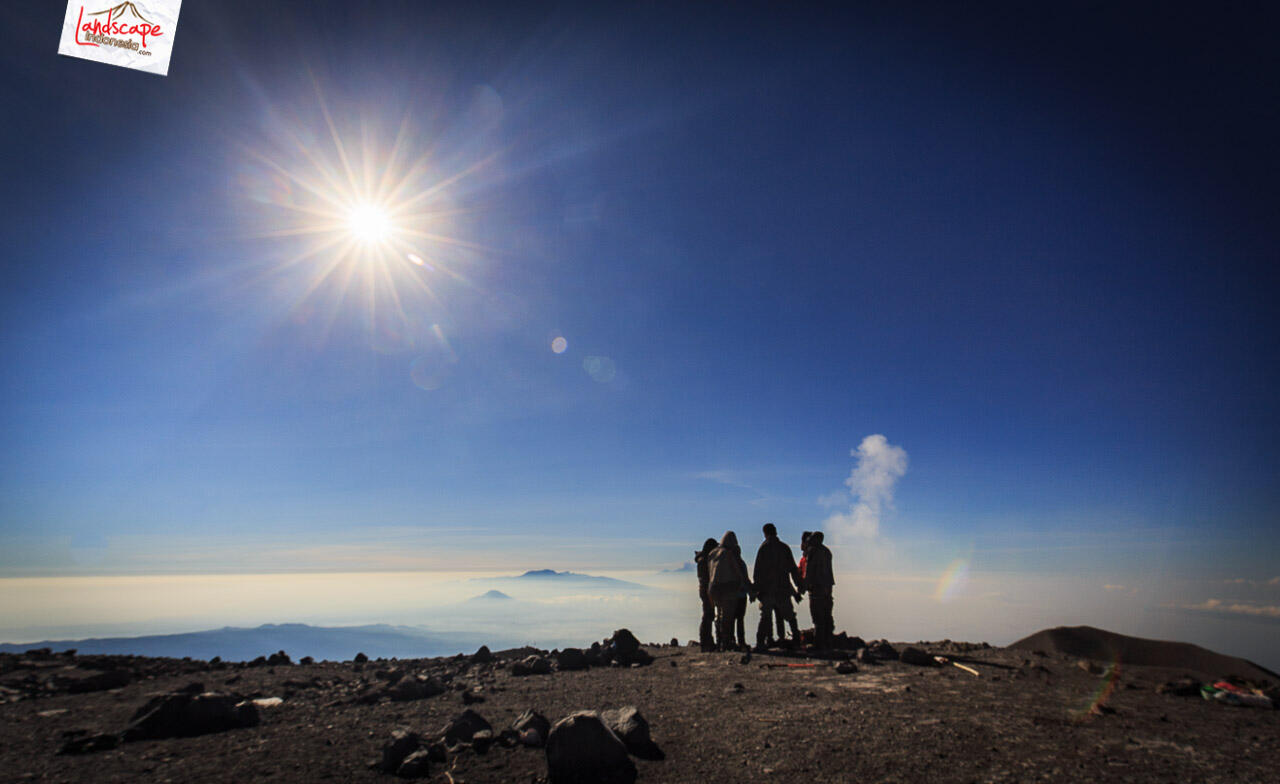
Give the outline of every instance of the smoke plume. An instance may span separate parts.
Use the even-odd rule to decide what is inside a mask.
[[[881,514],[892,509],[895,484],[907,471],[908,457],[904,448],[890,444],[884,435],[874,434],[865,437],[857,448],[850,452],[857,459],[854,467],[844,482],[848,489],[833,496],[823,496],[822,502],[831,506],[835,500],[849,504],[848,510],[831,513],[822,527],[834,537],[859,537],[873,539],[879,535]]]

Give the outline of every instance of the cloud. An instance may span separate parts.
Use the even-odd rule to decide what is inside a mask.
[[[1233,585],[1246,585],[1252,587],[1275,587],[1280,586],[1280,576],[1267,579],[1234,578],[1223,580],[1224,584]]]
[[[834,513],[824,521],[823,528],[837,537],[851,536],[871,539],[878,538],[882,513],[893,508],[894,489],[897,482],[906,472],[909,458],[903,448],[890,444],[884,435],[874,434],[864,438],[859,446],[850,453],[858,459],[844,483],[848,488],[848,498],[851,502],[848,510]],[[830,502],[834,497],[829,495],[819,501]]]
[[[1181,609],[1222,614],[1241,615],[1262,618],[1280,620],[1280,606],[1272,605],[1263,605],[1245,602],[1227,601],[1211,598],[1202,603],[1189,605],[1182,605]]]

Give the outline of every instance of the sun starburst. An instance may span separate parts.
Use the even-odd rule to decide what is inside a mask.
[[[273,208],[254,215],[261,228],[253,234],[285,243],[270,271],[288,282],[275,288],[284,291],[292,310],[308,313],[327,312],[330,323],[344,306],[357,308],[371,335],[429,333],[433,319],[428,312],[440,302],[439,290],[447,283],[468,283],[462,271],[483,249],[459,237],[455,224],[465,212],[457,206],[454,191],[461,181],[483,169],[494,157],[488,156],[445,172],[430,154],[412,155],[415,139],[407,113],[388,144],[372,122],[353,113],[341,115],[351,127],[339,124],[317,89],[316,122],[280,122],[269,144],[247,151],[252,164],[245,186],[252,198]],[[323,129],[319,135],[308,131],[314,126]]]

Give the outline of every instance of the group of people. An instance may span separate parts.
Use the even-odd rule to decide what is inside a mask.
[[[756,650],[763,650],[772,645],[786,643],[786,625],[791,629],[790,645],[799,646],[801,642],[793,601],[802,601],[805,594],[809,594],[810,612],[814,627],[814,645],[819,649],[830,649],[834,633],[832,589],[834,584],[831,553],[823,543],[823,532],[804,532],[801,541],[802,557],[797,565],[790,546],[779,539],[775,525],[768,523],[763,526],[764,540],[757,552],[753,570],[749,574],[735,532],[727,531],[720,541],[709,538],[695,555],[702,607],[700,642],[703,651],[748,649],[745,633],[745,615],[748,602],[759,600],[761,614],[756,633]]]

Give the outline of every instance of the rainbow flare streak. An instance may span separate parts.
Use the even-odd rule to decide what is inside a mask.
[[[969,559],[961,558],[952,562],[943,573],[939,580],[934,593],[934,599],[943,602],[948,602],[957,596],[963,589],[966,584],[969,570]]]

